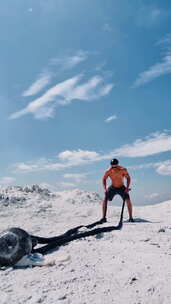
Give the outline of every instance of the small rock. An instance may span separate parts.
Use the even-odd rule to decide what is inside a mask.
[[[66,294],[64,295],[59,297],[58,300],[65,300],[67,298]]]
[[[163,228],[160,228],[158,231],[158,233],[167,231]]]
[[[130,284],[132,284],[138,279],[135,277],[133,277],[130,282]]]

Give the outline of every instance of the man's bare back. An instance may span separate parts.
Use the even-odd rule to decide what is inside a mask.
[[[122,166],[117,165],[115,166],[114,166],[110,168],[105,172],[104,179],[107,179],[109,177],[111,179],[112,185],[113,187],[117,187],[118,188],[123,186],[124,184],[124,178],[129,178],[129,175],[126,168],[122,167]]]

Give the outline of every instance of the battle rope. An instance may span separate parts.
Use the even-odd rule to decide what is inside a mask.
[[[123,224],[123,216],[125,203],[124,199],[123,202],[119,222],[117,226],[111,226],[93,229],[93,230],[83,232],[79,232],[79,229],[84,227],[90,229],[96,226],[97,225],[102,224],[101,220],[85,226],[84,225],[78,226],[69,230],[63,234],[62,235],[49,238],[47,238],[31,235],[32,240],[34,245],[33,246],[33,247],[38,244],[47,244],[47,245],[35,249],[33,248],[32,251],[33,253],[37,252],[38,253],[44,254],[53,249],[77,239],[83,238],[89,236],[95,235],[101,233],[109,232],[115,230],[119,230],[122,228]]]

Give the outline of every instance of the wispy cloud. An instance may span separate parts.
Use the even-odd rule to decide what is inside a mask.
[[[108,123],[112,121],[117,119],[117,116],[115,115],[113,115],[111,116],[106,119],[105,120],[106,123]]]
[[[15,182],[16,179],[12,177],[2,177],[0,180],[0,184],[5,185],[9,185]]]
[[[156,45],[165,46],[163,52],[164,54],[160,62],[155,64],[150,67],[145,71],[139,74],[138,78],[136,80],[133,85],[133,87],[138,87],[151,81],[161,76],[171,73],[171,35],[167,35],[165,38],[160,40]]]
[[[103,84],[104,79],[101,76],[97,75],[91,78],[86,82],[79,84],[83,75],[78,75],[58,84],[51,88],[44,94],[40,97],[34,100],[27,106],[23,109],[10,115],[10,119],[16,119],[30,113],[34,115],[35,118],[40,119],[48,118],[53,116],[56,106],[70,104],[74,100],[80,100],[87,101],[99,98],[108,94],[113,89],[113,84]]]
[[[168,48],[168,46],[170,50],[171,40],[171,33],[169,33],[165,35],[166,36],[162,38],[158,41],[157,41],[156,45],[158,46],[158,45],[162,47],[164,47],[165,50],[169,49]]]
[[[137,87],[149,82],[163,75],[170,74],[171,72],[171,54],[168,54],[163,57],[161,62],[156,64],[152,66],[146,71],[142,72],[137,79],[134,84],[133,87]]]
[[[26,90],[22,93],[22,97],[23,95],[24,97],[36,95],[38,93],[50,83],[51,77],[51,73],[47,72],[48,73],[43,73],[39,75],[39,76],[33,84]]]
[[[112,28],[110,24],[109,23],[105,23],[103,26],[103,31],[110,32],[112,32]]]
[[[25,90],[22,94],[23,97],[32,96],[37,94],[49,84],[51,80],[54,75],[51,70],[52,70],[53,66],[58,66],[58,69],[63,70],[68,70],[74,68],[74,67],[87,59],[89,53],[86,51],[80,50],[75,53],[76,54],[65,56],[63,57],[50,59],[48,64],[46,68],[44,70],[31,85],[28,89]]]
[[[136,13],[136,21],[137,25],[144,27],[150,27],[158,25],[163,19],[167,14],[167,12],[162,9],[158,7],[152,6],[147,4],[140,7],[140,8]]]
[[[64,96],[67,101],[67,94],[69,97],[69,92],[73,89],[75,84],[79,81],[80,77],[80,75],[77,76],[69,79],[63,82],[62,82],[51,88],[44,94],[40,97],[31,102],[27,107],[17,112],[13,113],[10,117],[11,119],[15,119],[20,117],[29,113],[33,114],[36,118],[47,117],[46,115],[47,105],[51,104],[57,97],[58,95],[58,99],[64,99]],[[42,116],[40,115],[42,111],[45,112]]]
[[[72,69],[73,68],[79,64],[84,61],[88,58],[88,54],[90,54],[86,51],[80,50],[73,55],[69,56],[65,56],[58,58],[54,58],[50,60],[50,65],[55,65],[59,66],[64,70]]]

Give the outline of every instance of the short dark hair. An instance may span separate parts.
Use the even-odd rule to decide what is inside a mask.
[[[114,158],[114,159],[111,160],[110,164],[112,165],[116,165],[120,162],[118,160]]]

